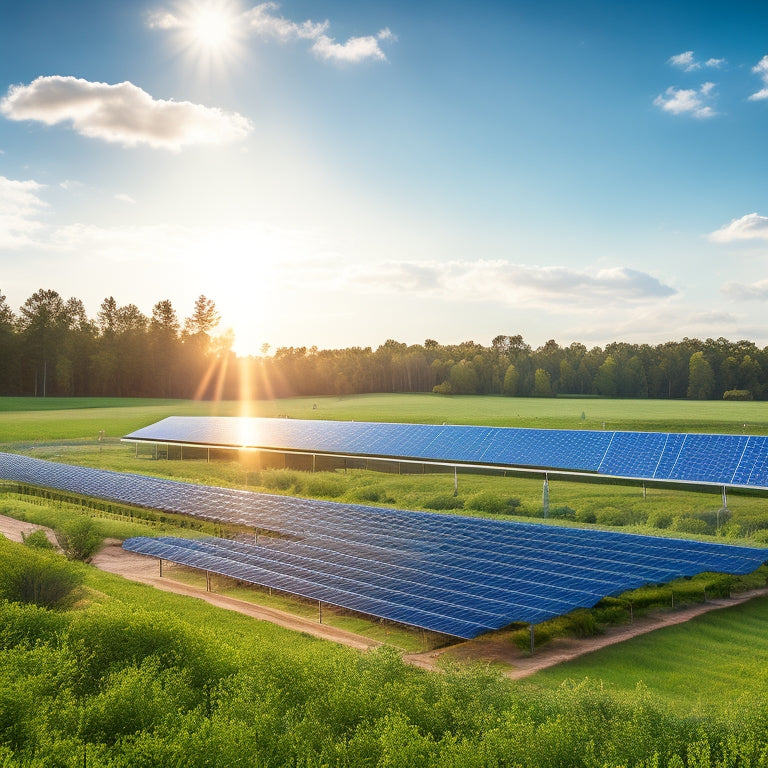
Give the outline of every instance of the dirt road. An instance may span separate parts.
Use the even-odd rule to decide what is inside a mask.
[[[404,660],[424,669],[439,670],[441,659],[482,661],[499,663],[508,668],[507,675],[512,678],[523,678],[541,670],[599,649],[660,628],[682,623],[707,612],[739,604],[756,597],[768,595],[768,588],[725,599],[719,599],[674,610],[662,611],[637,619],[631,624],[608,628],[602,636],[582,639],[556,639],[530,656],[520,651],[507,640],[479,639],[460,643],[441,650],[418,654],[405,654]],[[166,576],[160,577],[158,559],[123,550],[120,541],[108,541],[92,561],[92,565],[111,573],[167,591],[202,599],[210,604],[365,651],[378,646],[379,642],[282,611],[235,599],[176,581]],[[0,534],[16,541],[40,526],[0,516]],[[52,532],[46,528],[49,537],[55,542]]]

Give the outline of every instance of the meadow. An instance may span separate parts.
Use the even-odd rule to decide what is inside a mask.
[[[488,666],[458,665],[441,675],[408,668],[393,649],[364,655],[82,567],[84,581],[74,600],[55,611],[0,603],[0,676],[12,684],[0,688],[0,765],[182,765],[270,765],[642,766],[768,765],[767,599],[758,599],[622,643],[513,684]],[[310,474],[289,469],[251,470],[234,461],[220,463],[155,461],[114,440],[116,436],[169,415],[240,412],[239,403],[74,401],[73,408],[12,400],[0,401],[0,448],[73,463],[271,491],[429,510],[434,500],[452,497],[451,475],[393,475],[361,471]],[[646,411],[637,401],[543,401],[386,395],[251,404],[250,412],[320,418],[392,419],[395,408],[403,421],[509,424],[513,407],[519,426],[577,427],[567,419],[624,420],[607,428],[673,429],[729,431],[758,430],[760,411],[754,403],[652,403]],[[648,524],[660,518],[710,513],[721,501],[717,495],[653,488],[644,496],[638,487],[557,482],[550,486],[552,507],[568,506],[581,516],[609,512],[597,525],[679,536],[702,535]],[[537,479],[460,475],[458,497],[465,505],[452,513],[515,517],[511,511],[535,513],[541,502],[541,482]],[[0,511],[51,524],[79,512],[54,502],[5,496]],[[733,521],[768,517],[763,497],[729,496],[733,517],[714,533],[742,538]],[[96,520],[102,537],[172,529],[175,523],[104,518]],[[514,509],[490,511],[482,505],[497,497],[520,499]],[[557,524],[591,524],[558,519]]]
[[[555,398],[513,398],[497,396],[444,396],[432,394],[377,394],[339,397],[320,397],[241,402],[233,401],[197,401],[115,398],[0,398],[0,443],[95,438],[103,429],[108,437],[119,437],[168,416],[183,415],[262,416],[266,417],[287,416],[292,418],[501,426],[564,429],[591,429],[768,434],[768,408],[761,402],[651,400],[561,397]]]

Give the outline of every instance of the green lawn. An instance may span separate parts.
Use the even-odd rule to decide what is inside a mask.
[[[274,416],[285,415],[293,418],[370,421],[385,421],[551,428],[628,430],[709,432],[768,434],[768,404],[759,402],[620,400],[592,398],[509,398],[501,397],[380,394],[349,397],[323,397],[251,402],[217,402],[89,398],[0,398],[0,443],[28,443],[57,440],[95,440],[102,429],[110,437],[118,437],[172,415]]]
[[[765,700],[768,694],[768,598],[757,598],[744,604],[704,614],[684,624],[664,628],[606,648],[541,672],[531,679],[537,685],[548,688],[556,687],[569,680],[579,681],[587,677],[614,691],[634,692],[640,682],[680,711],[716,709],[729,710],[742,698]]]

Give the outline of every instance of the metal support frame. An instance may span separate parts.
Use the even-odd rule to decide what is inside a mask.
[[[535,649],[535,639],[534,624],[529,625],[530,635],[530,653],[533,654]]]
[[[454,497],[458,496],[458,471],[457,466],[454,466],[454,494],[453,492]]]
[[[549,511],[549,487],[548,476],[545,472],[543,486],[542,498],[543,510],[543,517],[548,519]]]

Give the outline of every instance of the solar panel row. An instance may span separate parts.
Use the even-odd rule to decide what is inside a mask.
[[[768,558],[767,550],[717,544],[386,509],[261,494],[70,466],[0,453],[0,478],[244,526],[276,535],[258,537],[258,544],[246,545],[224,540],[204,541],[136,539],[125,543],[127,548],[358,611],[460,637],[469,637],[516,622],[536,623],[647,583],[660,583],[708,570],[730,573],[749,573]]]
[[[736,435],[648,433],[571,430],[548,430],[459,426],[315,421],[221,417],[171,417],[126,436],[125,440],[256,448],[326,454],[367,456],[595,473],[612,477],[768,488],[768,437]]]

